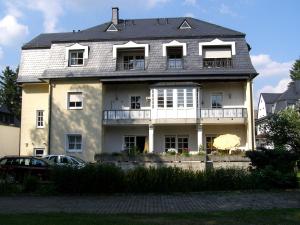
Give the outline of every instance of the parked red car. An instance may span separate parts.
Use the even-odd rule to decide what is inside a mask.
[[[6,156],[0,159],[0,174],[14,181],[17,181],[22,182],[24,178],[25,177],[30,175],[31,176],[35,176],[39,178],[41,180],[45,180],[49,179],[52,163],[45,159],[44,159],[33,157]]]

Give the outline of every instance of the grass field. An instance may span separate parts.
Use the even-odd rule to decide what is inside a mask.
[[[124,225],[163,225],[167,224],[178,225],[193,225],[197,224],[212,225],[220,224],[225,225],[251,225],[249,224],[262,225],[276,224],[293,225],[300,224],[300,209],[272,209],[270,210],[243,210],[227,212],[194,213],[170,214],[156,214],[142,215],[124,214],[114,215],[92,214],[76,214],[56,213],[34,214],[0,214],[0,224],[7,225],[71,225],[117,225],[121,224]]]

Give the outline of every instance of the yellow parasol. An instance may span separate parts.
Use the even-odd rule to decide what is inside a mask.
[[[221,135],[214,139],[213,146],[218,149],[221,150],[230,150],[232,149],[240,146],[240,137],[236,136],[238,135],[227,134],[223,134],[225,135]]]

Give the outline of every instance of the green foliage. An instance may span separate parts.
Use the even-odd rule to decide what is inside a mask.
[[[293,65],[291,70],[290,71],[290,76],[292,80],[296,80],[300,79],[300,58],[298,59],[297,59]]]
[[[294,171],[296,164],[297,159],[298,160],[299,156],[298,154],[290,151],[289,151],[273,149],[272,150],[254,151],[249,151],[245,154],[249,157],[251,161],[251,163],[254,168],[259,170],[267,168],[273,168],[274,172],[276,170],[285,173],[289,173]]]
[[[290,148],[296,152],[300,150],[300,114],[294,109],[289,108],[284,110],[269,117],[266,123],[263,128],[267,136],[268,140],[274,143],[274,147],[277,149],[285,149]]]
[[[5,105],[10,112],[14,114],[17,118],[20,118],[21,110],[21,89],[18,85],[17,83],[18,71],[18,67],[15,72],[7,66],[2,72],[2,75],[0,75],[0,105]]]
[[[68,167],[59,167],[54,170],[53,177],[53,184],[56,188],[57,192],[62,193],[79,193],[77,194],[88,193],[98,194],[107,193],[159,193],[182,192],[193,192],[217,190],[240,190],[261,189],[288,188],[297,187],[297,177],[292,173],[282,173],[279,171],[274,171],[267,168],[259,171],[255,170],[251,172],[246,170],[235,168],[227,168],[215,169],[204,171],[198,171],[184,170],[179,168],[173,167],[150,168],[140,167],[127,171],[123,171],[116,166],[99,164],[101,165],[92,165],[79,169]]]

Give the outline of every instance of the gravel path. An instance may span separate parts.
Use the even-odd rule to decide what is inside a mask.
[[[0,197],[0,213],[37,213],[54,212],[83,213],[107,213],[111,214],[120,213],[166,213],[189,212],[198,212],[209,211],[247,209],[293,208],[300,208],[300,191],[286,191],[284,192],[222,192],[210,193],[188,194],[159,195],[155,194],[151,195],[123,195],[101,196],[85,196],[43,197],[22,196],[4,197]]]

